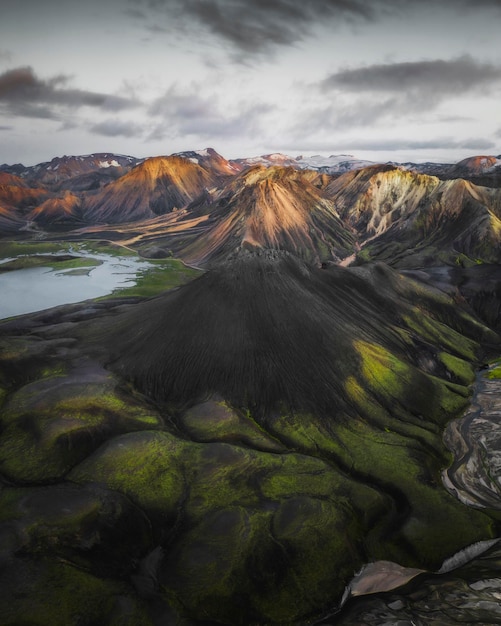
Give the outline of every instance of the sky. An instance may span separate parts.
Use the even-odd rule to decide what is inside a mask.
[[[212,147],[228,159],[278,152],[296,156],[349,154],[374,161],[455,162],[472,155],[501,155],[501,0],[300,0],[0,0],[0,163],[34,165],[57,156],[109,152],[145,157]]]

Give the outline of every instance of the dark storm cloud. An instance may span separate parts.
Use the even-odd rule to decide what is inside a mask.
[[[177,86],[173,86],[160,98],[153,102],[149,110],[151,116],[158,116],[164,119],[166,125],[160,125],[155,133],[153,138],[158,138],[159,129],[165,129],[162,134],[172,136],[195,135],[202,137],[230,137],[248,134],[259,129],[262,116],[271,111],[272,107],[266,104],[249,104],[243,103],[230,109],[221,105],[218,99],[212,95],[204,96],[199,93],[203,90],[193,86],[189,91],[182,91]]]
[[[40,79],[36,75],[31,67],[19,67],[0,74],[0,108],[11,115],[43,119],[60,119],[61,108],[76,108],[87,106],[105,110],[116,111],[137,106],[138,102],[127,98],[85,90],[67,88],[70,77],[63,75],[59,75],[46,80]]]
[[[142,133],[142,128],[138,125],[134,123],[116,119],[107,119],[90,127],[89,131],[95,134],[110,137],[139,137]]]
[[[182,29],[187,32],[202,28],[227,45],[233,52],[233,58],[242,61],[250,57],[263,56],[281,47],[293,46],[311,36],[315,26],[321,24],[333,28],[345,24],[368,24],[380,22],[389,16],[397,15],[405,20],[417,4],[411,0],[128,0],[134,6],[127,12],[137,18],[143,11],[148,14],[147,19],[159,28]],[[478,0],[474,5],[468,0],[443,0],[440,4],[441,19],[447,11],[452,19],[461,11],[483,11],[501,7],[499,0]],[[433,0],[421,0],[419,7],[422,11],[436,11],[437,3]],[[158,24],[158,19],[164,20],[164,24]]]
[[[232,45],[247,53],[252,53],[260,51],[266,52],[274,46],[290,45],[304,38],[309,32],[311,25],[323,16],[325,18],[336,14],[339,20],[349,19],[366,21],[374,18],[374,10],[369,3],[358,0],[315,0],[315,2],[305,2],[301,0],[278,0],[271,2],[264,0],[226,0],[205,0],[185,2],[185,10],[216,35],[221,37]]]
[[[371,126],[379,120],[405,118],[433,123],[453,123],[462,118],[466,121],[469,110],[447,117],[437,117],[435,111],[442,104],[470,93],[477,96],[489,93],[501,83],[501,66],[480,62],[467,55],[454,59],[380,64],[360,68],[339,70],[316,85],[321,94],[329,97],[329,102],[315,111],[307,111],[300,119],[295,130],[303,133],[306,126],[311,134],[324,128],[341,129]]]
[[[260,55],[271,52],[274,48],[293,45],[309,36],[314,25],[327,20],[334,24],[364,22],[370,22],[375,20],[394,4],[400,4],[403,0],[380,0],[376,2],[367,0],[267,0],[142,0],[142,7],[155,13],[164,13],[166,21],[172,27],[173,22],[188,31],[198,28],[204,29],[228,45],[243,59],[246,55]]]
[[[320,84],[323,91],[329,91],[334,89],[355,92],[397,92],[419,90],[420,93],[429,92],[435,97],[439,94],[457,94],[476,89],[482,86],[489,86],[492,82],[501,81],[501,67],[477,61],[467,54],[456,59],[450,60],[436,60],[373,65],[361,68],[342,70],[331,75]]]

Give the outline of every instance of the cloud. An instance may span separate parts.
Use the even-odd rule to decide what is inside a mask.
[[[471,116],[449,114],[447,110],[442,111],[442,117],[430,117],[430,112],[434,111],[444,102],[470,95],[477,96],[490,93],[501,84],[501,66],[480,62],[467,55],[455,59],[379,64],[359,68],[339,70],[315,85],[320,96],[329,99],[314,110],[304,111],[299,117],[293,131],[301,134],[306,127],[310,133],[319,132],[322,128],[341,129],[356,127],[372,126],[380,120],[394,120],[398,118],[405,118],[433,123],[437,121],[446,122],[471,121]],[[469,115],[472,110],[465,110]]]
[[[468,139],[459,141],[448,137],[440,137],[440,138],[424,140],[393,140],[389,139],[368,141],[369,142],[353,142],[349,144],[356,149],[364,149],[378,151],[401,150],[434,150],[455,149],[484,150],[492,148],[496,145],[492,142],[481,138],[473,139]]]
[[[488,63],[482,63],[467,55],[451,60],[436,60],[374,65],[360,68],[342,70],[331,75],[321,82],[320,87],[325,92],[333,90],[343,90],[353,92],[386,92],[399,93],[407,91],[439,95],[460,94],[474,90],[481,86],[488,86],[493,82],[501,80],[501,67]]]
[[[198,30],[211,35],[211,39],[228,47],[233,60],[244,62],[269,55],[282,48],[296,45],[314,35],[317,26],[326,26],[332,31],[345,24],[360,25],[376,23],[396,15],[405,20],[416,11],[416,4],[406,0],[130,0],[131,8],[126,12],[136,20],[144,15],[144,21],[151,33],[152,26],[160,32],[164,29],[177,33],[182,32],[192,35]],[[499,0],[478,0],[474,5],[468,0],[442,0],[439,12],[442,19],[448,12],[451,20],[460,12],[471,11],[477,12],[501,7]],[[422,13],[437,12],[436,0],[420,0],[419,9]]]
[[[262,103],[239,103],[230,107],[221,104],[218,98],[212,95],[201,95],[203,88],[199,85],[192,85],[189,90],[182,90],[177,86],[171,86],[164,95],[153,102],[149,110],[150,115],[163,118],[165,124],[157,127],[153,138],[160,138],[167,135],[172,136],[196,135],[201,138],[228,138],[247,135],[260,131],[262,117],[273,110],[272,106]]]
[[[134,123],[117,119],[108,119],[93,125],[89,128],[89,132],[109,137],[118,137],[120,136],[129,138],[132,137],[137,137],[142,134],[143,130],[140,126]]]
[[[0,62],[7,61],[11,61],[12,57],[12,55],[8,50],[4,49],[0,49]]]
[[[144,11],[140,10],[136,7],[131,7],[124,10],[124,14],[135,19],[139,20],[143,20],[147,18],[147,14]]]
[[[142,6],[157,14],[164,13],[167,18],[164,23],[182,27],[188,33],[198,28],[207,31],[235,52],[234,59],[243,60],[249,56],[263,56],[280,47],[295,45],[310,35],[315,25],[329,19],[334,25],[348,22],[368,22],[374,20],[388,5],[402,0],[380,0],[376,3],[365,0],[316,0],[308,2],[300,0],[203,0],[142,0]],[[137,0],[135,6],[141,1]]]
[[[63,75],[58,75],[46,80],[39,79],[31,67],[19,67],[0,74],[0,109],[9,114],[17,116],[44,119],[61,119],[61,109],[75,109],[85,106],[112,111],[117,111],[137,106],[138,102],[132,99],[114,95],[84,90],[68,88],[69,76]]]
[[[5,131],[12,130],[13,128],[13,126],[5,125],[0,125],[0,131]]]
[[[334,148],[337,153],[347,151],[365,151],[382,152],[405,151],[462,149],[473,150],[488,150],[496,147],[493,142],[480,138],[473,138],[462,140],[457,140],[451,137],[437,137],[439,138],[418,140],[412,139],[394,139],[388,138],[365,140],[357,140],[344,139],[333,142],[327,142],[323,140],[315,141],[296,142],[293,146],[282,148],[288,150],[298,152],[332,152]]]

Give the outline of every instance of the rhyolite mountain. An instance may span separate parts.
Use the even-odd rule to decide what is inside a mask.
[[[439,261],[449,264],[467,259],[481,259],[488,262],[499,262],[501,251],[500,245],[501,221],[501,194],[498,190],[480,187],[462,179],[441,180],[436,177],[413,173],[398,167],[387,165],[367,168],[345,174],[330,183],[324,191],[334,202],[344,223],[354,228],[359,235],[361,244],[366,246],[363,255],[383,260],[402,268],[424,266],[435,264]]]
[[[279,165],[238,167],[210,150],[146,159],[109,184],[90,191],[37,187],[25,178],[9,178],[4,198],[26,198],[10,208],[29,231],[4,232],[4,238],[109,239],[155,257],[172,254],[209,270],[187,284],[148,299],[123,298],[69,305],[4,321],[0,329],[0,622],[5,625],[32,624],[56,626],[106,624],[157,626],[343,623],[342,606],[356,573],[369,562],[378,574],[357,581],[362,591],[384,592],[414,577],[439,572],[444,561],[465,547],[500,537],[501,503],[491,499],[489,507],[469,507],[442,484],[442,470],[467,466],[472,450],[461,444],[457,460],[442,439],[446,426],[468,408],[480,366],[501,355],[500,191],[460,179],[445,180],[390,164],[365,167],[341,174]],[[494,580],[501,564],[480,562],[477,569],[457,570],[460,583],[447,582],[449,591]],[[493,623],[494,607],[459,607],[461,622]],[[433,613],[436,623],[448,624],[448,606]],[[34,207],[37,188],[46,193]]]
[[[188,262],[200,265],[216,263],[239,249],[274,249],[287,250],[317,263],[342,259],[352,252],[355,240],[353,231],[345,226],[338,216],[335,206],[319,189],[310,182],[308,175],[291,168],[254,166],[237,175],[219,189],[203,195],[188,206],[179,218],[165,220],[163,225],[165,229],[163,238],[154,234],[156,244],[164,243],[176,254]],[[146,229],[146,238],[151,238],[151,233]]]

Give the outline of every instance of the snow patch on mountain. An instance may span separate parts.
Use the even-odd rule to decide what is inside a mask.
[[[119,167],[120,167],[120,165],[114,158],[113,160],[103,161],[99,161],[98,165],[100,168]]]

